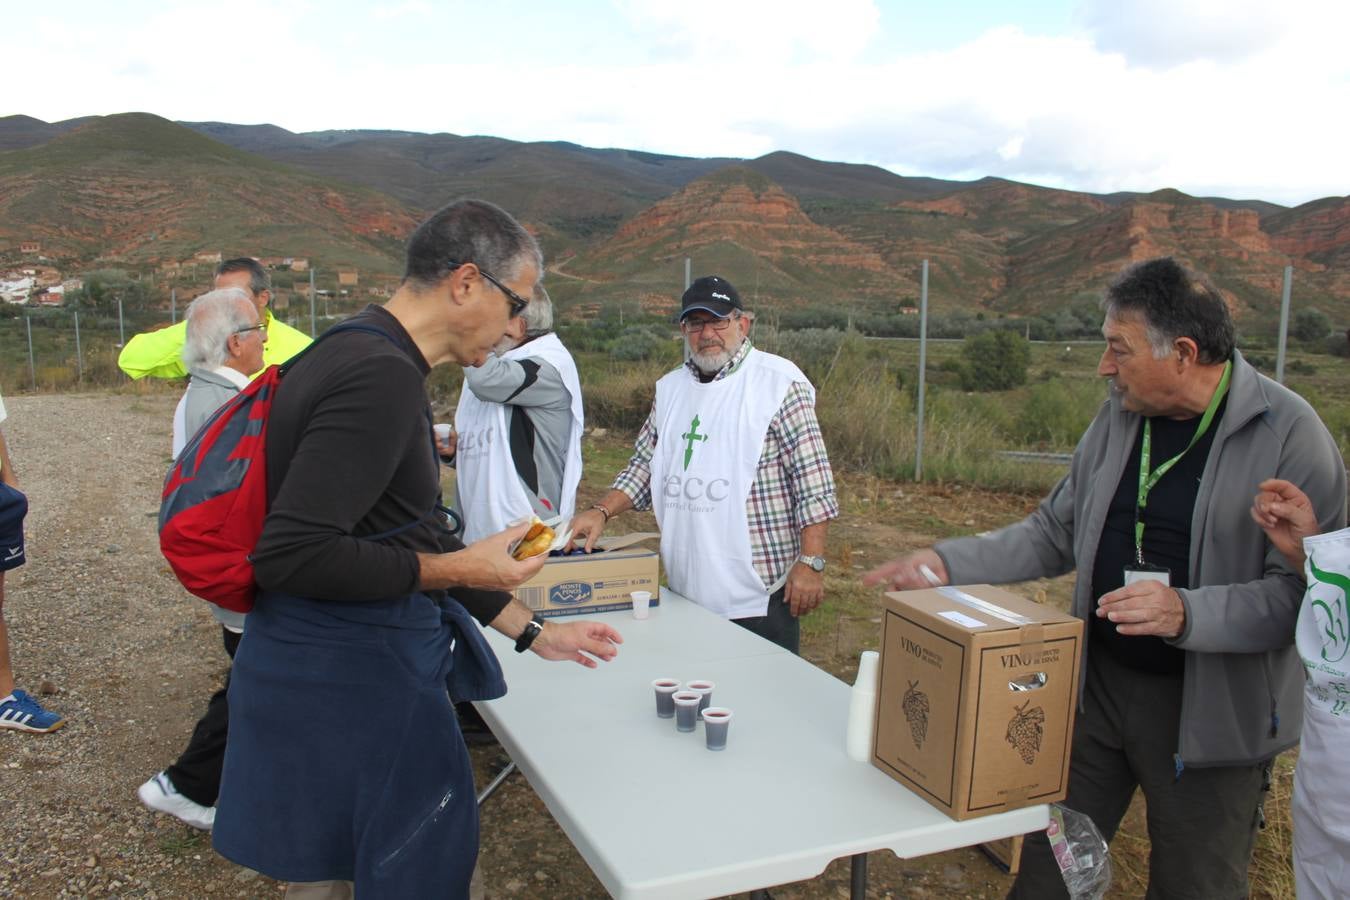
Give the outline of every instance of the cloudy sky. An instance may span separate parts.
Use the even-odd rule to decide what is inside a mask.
[[[1350,52],[1350,4],[1342,0],[865,0],[387,0],[263,0],[147,2],[9,0],[5,17],[10,47],[24,47],[1,113],[22,113],[46,120],[138,110],[176,119],[275,124],[293,131],[339,128],[382,128],[551,140],[697,156],[753,157],[782,148],[821,159],[876,164],[901,174],[971,179],[990,174],[1050,186],[1101,192],[1175,187],[1194,195],[1262,199],[1290,205],[1350,191]]]

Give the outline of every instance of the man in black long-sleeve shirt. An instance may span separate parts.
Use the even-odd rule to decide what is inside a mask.
[[[384,308],[369,307],[322,340],[287,372],[271,409],[267,449],[269,513],[253,558],[260,592],[237,656],[230,693],[230,736],[213,838],[222,856],[289,882],[353,882],[357,896],[464,896],[476,857],[477,825],[472,776],[446,687],[459,699],[489,699],[505,691],[499,667],[469,615],[550,660],[570,659],[591,667],[615,655],[618,632],[593,622],[545,623],[506,593],[539,571],[543,559],[515,562],[507,547],[527,530],[523,524],[465,547],[447,536],[434,511],[440,480],[424,380],[431,368],[442,363],[481,365],[543,273],[536,242],[502,210],[480,201],[461,201],[434,214],[410,237],[404,282]]]

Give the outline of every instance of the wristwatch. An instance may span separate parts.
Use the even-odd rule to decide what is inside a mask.
[[[823,572],[826,562],[824,558],[819,556],[811,556],[802,554],[798,557],[797,562],[807,565],[814,571],[818,573]]]
[[[530,622],[527,622],[521,634],[516,640],[514,649],[518,653],[522,653],[527,650],[542,631],[543,619],[538,613],[534,613]]]

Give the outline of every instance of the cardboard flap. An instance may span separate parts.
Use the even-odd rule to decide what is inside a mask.
[[[641,532],[618,536],[600,538],[595,545],[598,549],[609,551],[623,549],[647,540],[660,538],[660,534],[653,532]]]

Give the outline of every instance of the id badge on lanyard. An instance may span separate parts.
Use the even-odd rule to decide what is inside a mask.
[[[1170,569],[1146,563],[1143,556],[1143,543],[1144,523],[1140,514],[1147,504],[1148,495],[1167,472],[1182,459],[1185,455],[1207,432],[1211,426],[1217,410],[1229,387],[1232,365],[1230,360],[1225,366],[1220,381],[1190,442],[1185,449],[1150,472],[1151,450],[1151,420],[1145,418],[1141,446],[1138,490],[1135,508],[1135,564],[1123,569],[1123,582],[1125,586],[1144,581],[1158,581],[1170,588]]]

